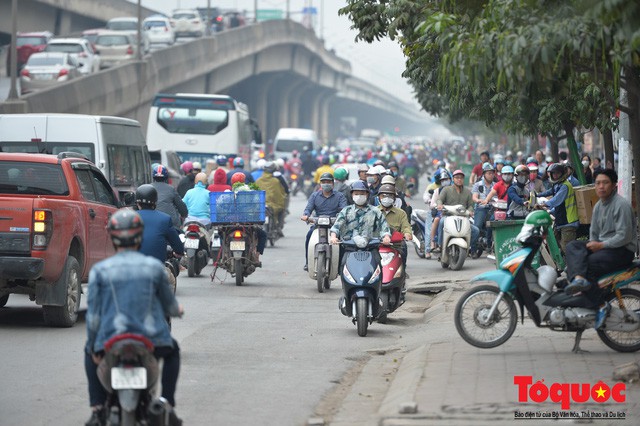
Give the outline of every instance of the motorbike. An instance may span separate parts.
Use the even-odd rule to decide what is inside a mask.
[[[299,191],[300,190],[299,179],[299,174],[291,172],[289,175],[288,183],[290,191],[291,196],[295,196]]]
[[[316,280],[318,293],[323,293],[324,289],[329,289],[331,281],[337,278],[339,267],[339,250],[333,247],[329,242],[329,230],[335,221],[335,217],[323,216],[317,217],[309,217],[306,222],[316,224],[315,228],[310,237],[308,248],[308,259],[313,259],[313,264],[308,268],[309,278]]]
[[[378,250],[380,239],[369,239],[355,234],[352,239],[341,242],[344,252],[343,266],[341,270],[341,276],[343,295],[339,301],[339,308],[342,314],[352,318],[353,323],[357,325],[358,335],[362,337],[367,336],[368,325],[378,318],[383,308],[383,304],[380,298],[382,279],[381,275],[380,256]]]
[[[241,286],[245,278],[255,272],[258,262],[256,262],[257,256],[257,225],[236,223],[238,224],[219,226],[217,229],[223,244],[222,244],[219,257],[214,264],[214,270],[211,276],[213,281],[216,272],[219,267],[229,272],[235,277],[236,285]]]
[[[457,205],[449,206],[445,205],[443,208],[443,215],[442,219],[444,222],[442,230],[443,233],[441,251],[439,259],[443,268],[449,268],[453,270],[460,270],[463,265],[470,247],[471,235],[471,225],[468,213],[462,205]]]
[[[421,258],[425,258],[426,243],[424,238],[425,234],[425,228],[427,221],[427,215],[431,215],[429,211],[418,209],[413,209],[411,213],[410,222],[412,230],[413,237],[412,241],[417,255]]]
[[[640,291],[625,286],[640,280],[640,263],[636,262],[629,268],[611,273],[600,278],[598,282],[601,296],[597,302],[583,293],[572,295],[565,294],[566,278],[559,278],[556,269],[549,265],[540,266],[537,270],[532,267],[532,262],[540,250],[547,233],[544,226],[525,225],[515,239],[523,246],[504,259],[498,269],[473,277],[472,282],[489,281],[496,284],[479,285],[466,292],[458,301],[454,315],[456,328],[461,337],[471,345],[481,348],[494,348],[506,342],[514,333],[518,317],[516,302],[520,307],[522,321],[526,314],[540,327],[548,328],[553,331],[577,332],[572,352],[581,352],[579,345],[583,331],[594,326],[599,304],[607,301],[611,309],[602,328],[597,330],[598,337],[609,347],[620,352],[634,352],[640,349]]]
[[[158,362],[153,354],[154,348],[152,343],[144,336],[133,334],[119,334],[105,343],[105,354],[98,367],[97,375],[101,383],[108,393],[106,407],[108,415],[108,424],[112,425],[133,426],[141,424],[164,426],[170,424],[169,419],[171,408],[166,399],[153,397],[159,376],[159,369]]]
[[[202,223],[195,221],[190,221],[184,224],[184,244],[187,260],[188,277],[193,277],[200,274],[203,268],[207,265],[208,261],[211,256],[211,239],[209,231]]]
[[[175,295],[177,288],[177,277],[180,271],[180,258],[173,252],[173,248],[169,245],[167,245],[166,252],[165,267],[169,283],[174,294]],[[166,319],[170,329],[171,329],[171,317],[167,315]]]
[[[276,227],[274,217],[274,213],[272,209],[267,206],[265,210],[265,219],[264,223],[263,228],[267,235],[267,238],[269,242],[270,246],[274,246],[275,241],[277,241],[280,237],[280,230]]]
[[[384,323],[387,321],[387,315],[393,312],[405,302],[405,296],[406,292],[405,285],[406,278],[401,251],[392,245],[403,242],[403,234],[396,231],[391,236],[391,246],[380,245],[379,250],[381,259],[382,273],[382,281],[380,297],[382,304],[382,308],[377,322]]]
[[[303,181],[302,190],[307,199],[308,199],[315,190],[316,186],[314,182],[313,181],[312,176],[309,176],[305,175]]]

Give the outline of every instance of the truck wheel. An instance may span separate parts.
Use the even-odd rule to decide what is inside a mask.
[[[63,306],[43,306],[44,321],[47,325],[57,327],[70,327],[74,325],[77,319],[81,295],[81,286],[80,267],[78,262],[73,256],[69,256],[66,261],[63,273],[60,279],[55,285],[64,285],[66,289],[66,297]]]
[[[5,296],[0,297],[0,308],[5,306],[8,301],[9,295],[10,294],[3,295]]]

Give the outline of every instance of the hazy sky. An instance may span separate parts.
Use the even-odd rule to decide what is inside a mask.
[[[346,2],[335,0],[289,0],[291,16],[293,20],[300,21],[302,8],[310,4],[318,10],[318,15],[315,20],[316,33],[320,35],[322,25],[322,31],[327,49],[334,49],[339,56],[350,61],[354,75],[360,77],[407,102],[416,103],[413,99],[411,88],[401,76],[405,66],[405,61],[400,46],[395,42],[386,40],[369,44],[362,42],[354,43],[355,32],[349,28],[351,23],[346,16],[338,16],[338,9],[344,6]],[[169,14],[175,8],[184,8],[207,7],[207,0],[142,0],[143,6]],[[254,0],[211,0],[210,5],[225,8],[234,8],[246,10],[253,16]],[[286,9],[287,0],[257,0],[258,9]],[[135,3],[137,0],[128,0]]]

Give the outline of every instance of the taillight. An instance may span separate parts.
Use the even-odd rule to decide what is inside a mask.
[[[34,210],[33,221],[33,237],[32,248],[35,250],[42,250],[46,249],[50,241],[53,229],[53,223],[52,212],[49,210]]]
[[[128,55],[133,55],[134,51],[133,53],[133,48],[130,44],[130,46],[128,46],[126,53]]]
[[[187,232],[194,232],[199,233],[200,227],[197,225],[188,225],[187,228]]]
[[[58,77],[62,77],[63,76],[68,75],[68,73],[69,73],[67,69],[61,69],[58,74]]]
[[[233,236],[236,239],[242,239],[242,232],[239,230],[235,230]]]
[[[24,69],[20,71],[21,76],[27,77],[30,77],[30,74],[28,70],[26,69]]]
[[[293,180],[297,180],[298,176],[295,174],[291,174],[291,179]]]
[[[217,18],[216,16],[216,21],[220,22],[224,19],[223,18],[222,16],[218,16]]]

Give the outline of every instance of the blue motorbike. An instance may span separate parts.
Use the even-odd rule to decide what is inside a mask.
[[[497,270],[487,272],[474,277],[472,281],[490,281],[496,284],[474,286],[460,298],[455,309],[455,325],[460,336],[471,345],[481,348],[493,348],[503,344],[510,338],[515,330],[518,316],[516,302],[520,305],[521,319],[524,320],[525,309],[538,327],[544,327],[556,331],[576,332],[573,352],[581,352],[579,345],[583,331],[594,326],[598,309],[601,304],[608,302],[610,309],[603,326],[597,330],[598,337],[609,347],[620,352],[634,352],[640,350],[640,291],[626,286],[640,280],[640,263],[635,263],[628,268],[600,277],[597,290],[573,295],[565,294],[566,279],[559,279],[557,271],[552,266],[544,265],[534,270],[532,263],[539,251],[551,223],[549,216],[543,212],[533,212],[528,215],[522,229],[516,239],[523,247],[504,259]]]

